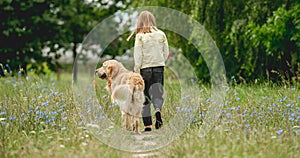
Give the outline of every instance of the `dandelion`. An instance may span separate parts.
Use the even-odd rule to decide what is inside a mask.
[[[205,116],[206,115],[202,113],[198,116],[201,118],[204,118]]]
[[[267,99],[267,96],[263,96],[262,99]]]
[[[228,105],[228,101],[226,100],[225,102],[225,106],[227,106]]]
[[[56,115],[59,114],[55,111],[51,111],[50,110],[49,115]]]
[[[48,106],[49,105],[49,101],[42,103],[42,106]]]
[[[110,105],[109,108],[112,108],[118,105],[115,103],[114,103]]]
[[[27,114],[28,113],[29,114],[33,113],[33,110],[28,110]]]
[[[51,117],[52,121],[55,121],[56,117],[57,116],[53,116]]]
[[[8,120],[12,121],[16,120],[16,117],[12,116],[11,118],[10,116]]]
[[[78,126],[82,126],[83,125],[83,121],[80,121],[78,124]]]
[[[281,129],[276,132],[279,136],[280,135],[285,131]]]
[[[1,115],[5,115],[6,113],[6,111],[2,111],[0,114]]]
[[[192,108],[187,108],[186,111],[188,113],[190,113],[192,110]]]
[[[293,105],[292,103],[285,104],[287,105],[285,106],[289,107]]]
[[[291,117],[294,117],[295,115],[295,113],[291,113]]]
[[[59,109],[63,109],[67,106],[64,104],[62,105],[61,105]]]
[[[47,96],[50,97],[55,94],[54,93],[54,92],[52,92]]]
[[[86,133],[90,132],[89,131],[85,129],[83,132]]]
[[[39,111],[36,111],[36,115],[38,115],[42,114],[41,111],[37,110]]]
[[[62,112],[61,115],[64,116],[66,115],[66,112]]]
[[[288,97],[286,95],[285,97],[279,100],[280,103],[281,101],[281,103],[287,99]]]
[[[231,113],[226,113],[226,116],[229,117],[231,116]]]
[[[45,123],[47,125],[52,121],[50,120],[46,120]]]
[[[241,116],[245,117],[247,114],[247,110],[244,110],[243,115]]]

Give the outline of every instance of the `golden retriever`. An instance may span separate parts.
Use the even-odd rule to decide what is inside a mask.
[[[135,73],[128,70],[119,62],[115,60],[108,60],[103,63],[102,67],[97,69],[95,73],[99,78],[107,80],[107,84],[106,88],[111,94],[112,102],[116,102],[120,107],[122,115],[122,127],[128,129],[132,130],[138,133],[139,118],[141,114],[143,108],[143,104],[145,100],[144,93],[144,81],[142,77],[139,73]]]

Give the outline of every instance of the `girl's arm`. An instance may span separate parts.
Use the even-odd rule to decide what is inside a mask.
[[[134,50],[134,63],[135,61],[134,72],[135,72],[139,73],[142,65],[143,54],[142,53],[142,46],[141,35],[137,34],[135,39]]]
[[[169,55],[169,51],[168,42],[166,37],[164,34],[164,38],[163,49],[163,55],[165,60],[167,60],[167,59]]]

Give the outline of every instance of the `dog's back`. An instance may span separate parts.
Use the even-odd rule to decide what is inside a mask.
[[[122,111],[123,111],[130,114],[130,115],[139,116],[141,115],[141,113],[145,99],[144,94],[144,83],[143,79],[140,74],[136,73],[132,73],[130,77],[128,79],[126,84],[121,84],[117,86],[113,89],[112,95],[112,99],[118,103]]]

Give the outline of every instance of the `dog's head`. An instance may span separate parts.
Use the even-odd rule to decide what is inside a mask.
[[[117,75],[120,68],[121,67],[119,62],[115,60],[109,60],[104,62],[101,68],[96,69],[95,73],[99,78],[104,79],[111,79],[115,77]]]

